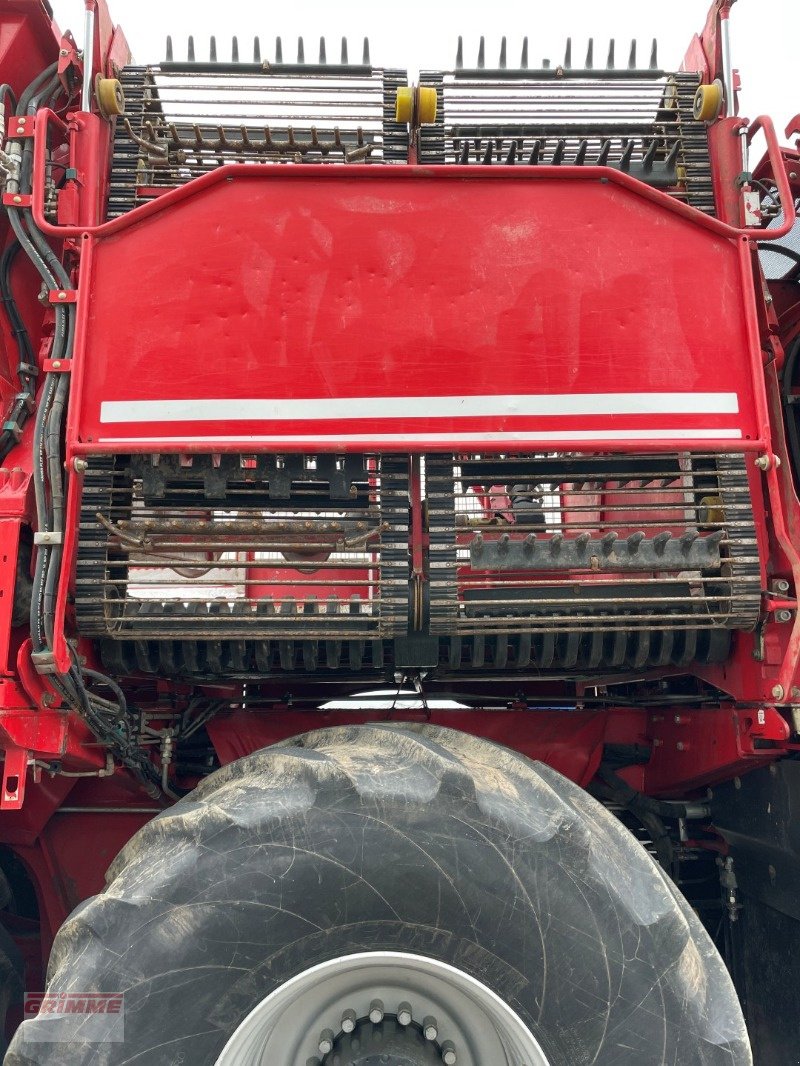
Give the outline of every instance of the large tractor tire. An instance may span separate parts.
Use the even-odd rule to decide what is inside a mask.
[[[24,990],[24,963],[20,952],[6,928],[0,924],[0,1055],[8,1048],[5,1035],[8,1020],[7,1015],[12,1009],[19,1010],[22,1006]],[[5,878],[0,870],[0,891],[8,886]]]
[[[14,1038],[5,1066],[105,1064],[132,1066],[442,1066],[744,1066],[752,1061],[742,1016],[723,962],[694,914],[641,847],[605,809],[553,770],[494,744],[445,728],[386,724],[321,730],[263,750],[227,766],[138,832],[111,866],[106,890],[77,909],[57,935],[50,965],[48,991],[124,993],[124,1041],[87,1044],[73,1018],[26,1021]]]

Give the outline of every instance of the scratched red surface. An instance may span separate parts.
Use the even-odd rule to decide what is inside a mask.
[[[259,168],[259,174],[236,173],[141,219],[133,212],[125,229],[91,241],[92,266],[80,279],[88,310],[78,342],[73,426],[82,442],[145,442],[151,439],[289,437],[335,445],[338,438],[397,439],[397,435],[517,433],[544,441],[576,433],[662,437],[667,430],[754,438],[758,435],[748,325],[738,244],[612,182],[575,182],[452,172],[446,177],[419,172],[400,181],[388,166],[366,179],[354,168],[332,168],[310,175],[301,168]],[[152,420],[126,421],[118,412],[153,401],[330,399],[352,399],[344,417],[329,419],[299,409],[288,418],[244,418],[238,405],[195,419],[171,420],[166,406],[152,408]],[[669,400],[654,414],[597,412],[604,394],[649,394],[735,394],[737,410],[676,413]],[[437,403],[438,396],[500,397],[468,417],[457,417]],[[549,410],[524,415],[503,396],[554,396]],[[598,397],[588,412],[557,414],[564,397]],[[376,410],[376,398],[404,398],[401,408]]]

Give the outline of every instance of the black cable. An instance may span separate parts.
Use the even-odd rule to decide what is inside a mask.
[[[2,83],[0,86],[0,101],[2,101],[5,106],[5,100],[9,99],[12,105],[6,114],[15,114],[17,107],[17,99],[10,85],[6,83]]]
[[[45,69],[28,85],[21,95],[16,108],[16,114],[23,117],[26,113],[30,102],[40,89],[45,82],[52,79],[53,75],[57,74],[58,66],[58,61]]]
[[[35,399],[35,380],[38,373],[29,336],[16,304],[11,286],[11,268],[15,258],[21,247],[20,242],[15,239],[6,248],[0,260],[0,301],[4,305],[11,332],[17,346],[18,354],[17,374],[21,388],[10,405],[4,421],[5,426],[0,433],[0,463],[4,460],[8,453],[18,441],[24,424],[33,408]],[[4,86],[0,86],[1,94]]]
[[[685,818],[687,814],[686,805],[676,801],[659,801],[640,792],[631,787],[628,783],[605,764],[601,764],[597,774],[614,792],[620,799],[621,804],[631,810],[645,811],[660,817]]]
[[[95,670],[83,666],[82,673],[84,676],[96,681],[108,687],[114,694],[117,699],[121,713],[126,715],[128,710],[126,698],[120,686],[111,678]]]
[[[56,600],[64,549],[59,541],[64,529],[65,494],[62,439],[69,385],[69,375],[50,373],[45,377],[36,410],[33,439],[34,467],[33,473],[38,531],[54,533],[53,544],[38,545],[34,575],[30,625],[34,652],[53,652]],[[96,671],[73,664],[67,674],[53,674],[52,682],[68,704],[79,712],[97,739],[114,753],[151,797],[163,798],[155,765],[134,740],[125,694],[115,681]],[[8,208],[8,215],[19,246],[29,257],[47,289],[70,288],[70,276],[27,209]],[[42,73],[24,92],[17,106],[17,114],[35,114],[42,100],[53,99],[62,92],[55,64]],[[50,355],[53,360],[70,358],[74,342],[75,310],[72,305],[55,305],[55,333]],[[24,145],[20,166],[19,191],[25,195],[31,191],[33,160],[31,141]],[[10,294],[10,264],[14,255],[0,259],[0,295]],[[107,686],[116,700],[116,704],[91,693],[85,683],[92,680]],[[5,302],[13,329],[19,316],[13,303]],[[31,346],[26,334],[18,334],[18,344]]]

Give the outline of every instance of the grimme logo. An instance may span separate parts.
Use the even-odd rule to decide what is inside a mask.
[[[27,993],[24,1000],[24,1020],[35,1020],[35,1024],[24,1028],[24,1040],[32,1042],[54,1042],[78,1039],[89,1042],[122,1041],[124,1037],[124,997],[122,993],[63,993]]]

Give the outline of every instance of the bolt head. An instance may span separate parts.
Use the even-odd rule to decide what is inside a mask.
[[[56,297],[60,300],[65,300],[67,296],[67,293],[63,291],[59,291]]]
[[[320,1054],[326,1055],[332,1051],[335,1041],[335,1037],[331,1029],[325,1029],[321,1035],[318,1047]]]
[[[772,691],[772,696],[778,700],[783,699],[784,695],[784,691],[783,686],[779,685],[773,686]]]
[[[413,1015],[410,1005],[406,1003],[401,1003],[398,1008],[397,1013],[397,1020],[400,1025],[405,1027],[411,1024]]]
[[[355,1030],[357,1022],[357,1017],[355,1011],[350,1008],[343,1013],[340,1024],[343,1032],[347,1034],[351,1033]]]
[[[20,203],[23,201],[22,200],[21,196],[17,195],[16,194],[13,198],[13,202],[16,203]]]

